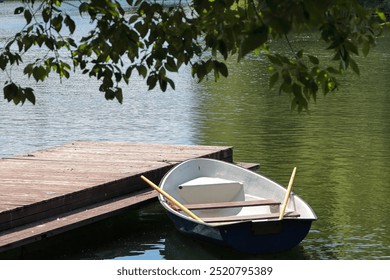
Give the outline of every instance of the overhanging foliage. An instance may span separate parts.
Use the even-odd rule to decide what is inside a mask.
[[[190,3],[186,1],[161,1],[129,0],[122,2],[111,0],[90,0],[81,2],[60,0],[44,0],[40,3],[33,0],[24,0],[23,5],[14,11],[26,21],[24,28],[0,48],[0,69],[9,74],[4,86],[4,98],[21,105],[27,100],[35,104],[35,94],[32,88],[23,86],[14,81],[8,69],[23,62],[23,56],[32,48],[38,47],[47,50],[43,56],[23,65],[23,73],[38,82],[42,82],[52,73],[56,73],[60,79],[69,78],[77,70],[90,77],[96,77],[100,82],[100,91],[104,93],[106,99],[123,100],[122,85],[131,83],[131,77],[135,72],[142,76],[150,90],[158,86],[164,91],[169,87],[176,88],[170,74],[178,71],[184,64],[191,67],[193,77],[201,81],[207,76],[214,75],[215,79],[229,74],[225,60],[231,57],[241,60],[248,54],[254,51],[268,58],[269,64],[265,65],[270,71],[270,87],[278,87],[280,92],[287,92],[292,98],[292,108],[301,111],[308,108],[310,100],[314,100],[319,90],[326,94],[338,88],[337,76],[350,69],[358,75],[360,71],[354,57],[362,54],[366,56],[375,44],[375,39],[380,33],[386,20],[383,13],[363,7],[355,0],[336,0],[332,1],[302,0],[194,0]],[[275,40],[285,40],[289,44],[289,36],[304,31],[315,31],[327,46],[331,59],[322,62],[317,56],[302,49],[296,50],[291,46],[289,53],[278,53],[273,50],[271,42]],[[66,11],[66,4],[77,5],[81,15],[88,18],[94,28],[76,39],[77,24]]]

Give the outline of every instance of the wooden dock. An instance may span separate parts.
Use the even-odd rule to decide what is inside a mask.
[[[173,165],[191,158],[206,157],[233,162],[233,151],[231,147],[142,144],[135,144],[112,142],[92,142],[78,141],[72,143],[27,154],[0,159],[0,253],[32,243],[121,213],[133,207],[137,207],[156,198],[156,193],[147,186],[140,178],[141,174],[158,183],[162,177]]]

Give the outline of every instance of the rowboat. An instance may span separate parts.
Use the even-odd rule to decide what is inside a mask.
[[[313,221],[318,219],[310,206],[296,194],[291,192],[292,182],[288,189],[273,181],[257,173],[227,162],[217,160],[200,158],[182,162],[174,167],[162,178],[159,188],[159,201],[178,230],[186,234],[221,244],[242,252],[254,254],[277,252],[288,250],[299,244],[307,235]]]

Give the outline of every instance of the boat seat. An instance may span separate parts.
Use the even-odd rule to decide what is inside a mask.
[[[185,204],[184,205],[187,209],[192,210],[208,209],[227,208],[239,207],[258,206],[280,205],[282,203],[273,200],[263,199],[265,200],[261,200],[239,201],[219,202],[207,203]]]
[[[251,220],[255,220],[272,219],[279,218],[279,213],[271,213],[269,214],[261,214],[253,215],[233,216],[229,216],[211,217],[207,217],[201,218],[204,222],[208,223],[225,222],[246,221]],[[294,211],[293,212],[289,212],[284,215],[284,217],[299,217],[300,215],[298,212]]]
[[[181,183],[177,188],[176,191],[185,203],[191,204],[200,203],[211,203],[228,201],[237,200],[244,200],[244,191],[243,184],[239,182],[216,177],[198,177],[189,181]]]

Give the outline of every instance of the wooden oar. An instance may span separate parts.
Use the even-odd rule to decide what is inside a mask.
[[[288,186],[284,201],[282,205],[282,208],[280,212],[279,219],[280,220],[282,220],[284,216],[288,201],[291,193],[292,187],[294,180],[296,172],[296,167],[294,167]]]
[[[144,176],[142,174],[141,178],[153,188],[161,194],[167,199],[186,213],[191,217],[196,220],[200,222],[204,222],[201,219],[183,205],[174,198],[167,193]]]

